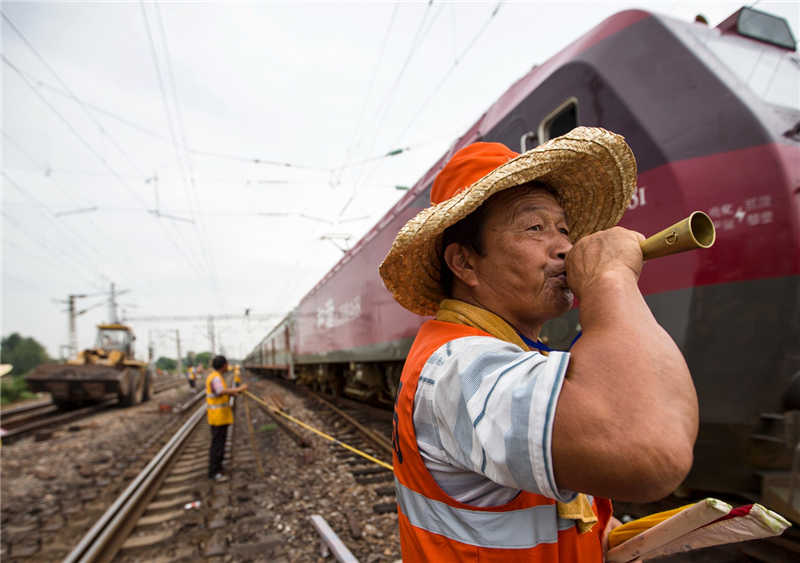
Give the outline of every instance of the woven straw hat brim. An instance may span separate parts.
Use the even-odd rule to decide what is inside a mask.
[[[578,127],[567,134],[552,140],[520,155],[495,169],[466,189],[447,200],[422,210],[401,229],[379,270],[386,287],[403,307],[419,315],[434,315],[445,296],[440,285],[440,252],[444,231],[474,211],[495,193],[535,180],[545,183],[553,189],[566,215],[571,238],[573,242],[586,235],[616,225],[622,217],[636,187],[637,169],[634,155],[622,136],[600,128]]]

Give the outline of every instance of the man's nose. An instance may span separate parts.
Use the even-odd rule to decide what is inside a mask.
[[[560,233],[556,240],[554,244],[554,252],[557,257],[562,260],[565,260],[567,253],[572,249],[572,244],[568,237]]]

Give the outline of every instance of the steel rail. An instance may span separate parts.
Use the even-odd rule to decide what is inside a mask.
[[[107,510],[66,558],[64,563],[106,561],[111,561],[124,539],[121,535],[133,528],[139,511],[143,510],[152,495],[165,477],[168,469],[188,437],[205,415],[205,405],[198,408]]]
[[[4,427],[5,432],[1,438],[7,444],[32,432],[59,425],[76,420],[82,419],[91,414],[102,411],[113,405],[118,404],[118,399],[115,397],[93,405],[75,410],[64,412],[60,414],[42,413],[34,419],[18,426],[14,425],[7,429]]]
[[[26,413],[30,411],[54,405],[54,403],[50,400],[41,400],[36,402],[32,402],[27,404],[7,407],[0,410],[0,418],[2,418],[22,413]]]
[[[7,430],[12,428],[21,426],[34,420],[50,414],[59,411],[59,407],[53,403],[28,409],[24,411],[8,415],[4,413],[0,416],[0,426]]]

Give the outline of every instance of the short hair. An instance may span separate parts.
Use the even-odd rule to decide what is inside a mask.
[[[452,288],[454,276],[444,257],[444,251],[450,244],[455,243],[469,247],[480,256],[484,256],[483,237],[483,226],[485,222],[488,203],[502,192],[496,192],[479,207],[467,216],[445,230],[442,237],[442,244],[440,254],[440,285],[445,295],[449,297],[452,295]],[[535,180],[508,189],[543,189],[555,197],[557,192],[547,184]]]
[[[218,355],[213,358],[212,362],[212,366],[215,370],[219,370],[223,368],[228,363],[226,357],[221,355]]]
[[[442,245],[440,255],[440,283],[445,296],[451,297],[454,275],[444,257],[444,251],[450,244],[454,243],[472,248],[478,255],[483,256],[483,247],[482,234],[486,213],[486,202],[467,216],[445,230],[442,237]]]

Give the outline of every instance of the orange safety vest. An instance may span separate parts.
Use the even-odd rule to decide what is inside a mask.
[[[598,517],[598,523],[584,534],[579,534],[575,521],[560,519],[557,514],[556,501],[540,495],[522,491],[511,501],[503,505],[490,507],[477,507],[456,501],[440,488],[426,467],[419,451],[413,421],[414,398],[421,370],[431,355],[448,341],[467,336],[492,336],[480,329],[442,321],[430,320],[422,325],[408,355],[402,374],[394,409],[393,457],[402,558],[405,563],[436,561],[504,562],[519,561],[546,563],[597,563],[603,560],[601,537],[612,512],[610,500],[593,498],[593,509]]]
[[[207,416],[209,425],[216,426],[233,424],[233,413],[229,403],[229,395],[215,395],[212,388],[211,383],[215,376],[220,378],[223,388],[227,388],[224,378],[217,371],[213,371],[207,376],[205,385],[206,389]]]

